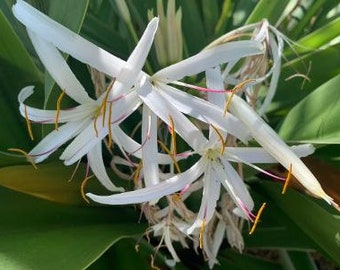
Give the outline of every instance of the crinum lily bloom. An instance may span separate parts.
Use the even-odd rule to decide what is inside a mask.
[[[108,188],[109,179],[105,173],[102,159],[98,158],[101,154],[101,140],[109,134],[109,140],[113,139],[123,151],[140,155],[141,151],[136,151],[138,144],[125,136],[118,125],[143,103],[150,119],[154,119],[153,103],[172,103],[175,98],[174,109],[180,114],[184,113],[203,121],[211,123],[244,141],[249,137],[243,124],[231,115],[223,117],[218,108],[203,100],[197,98],[187,103],[191,96],[167,85],[167,83],[201,72],[213,66],[230,61],[236,61],[243,57],[262,53],[262,46],[260,42],[254,41],[243,41],[217,46],[164,69],[151,76],[141,71],[157,29],[158,19],[154,19],[150,22],[137,47],[126,62],[89,42],[46,16],[23,1],[19,0],[13,7],[14,14],[26,27],[33,44],[42,62],[65,93],[81,104],[78,108],[66,111],[58,111],[33,110],[22,103],[32,92],[32,88],[26,88],[20,96],[22,110],[27,119],[43,123],[67,123],[51,133],[33,150],[29,154],[38,162],[43,160],[64,143],[72,138],[76,137],[73,141],[65,150],[61,156],[66,165],[73,164],[83,156],[87,154],[91,168],[97,176],[102,175]],[[61,56],[57,48],[69,54],[114,79],[114,82],[103,95],[96,100],[89,98],[85,91]],[[143,158],[145,158],[144,167],[156,173],[155,166],[146,165],[151,164],[142,153]],[[169,121],[169,115],[157,114],[164,121]],[[150,183],[157,183],[157,173]],[[202,116],[200,111],[210,112]],[[165,93],[172,98],[167,100]],[[155,138],[148,133],[146,137]]]
[[[110,140],[115,140],[115,142],[125,141],[118,125],[138,108],[141,102],[135,91],[130,90],[142,68],[148,53],[151,47],[158,23],[158,19],[154,18],[148,25],[136,48],[127,61],[118,61],[120,65],[120,70],[115,79],[114,83],[96,100],[90,98],[85,90],[75,76],[58,50],[50,43],[42,38],[35,32],[28,29],[29,36],[43,64],[64,92],[81,105],[71,109],[50,111],[38,109],[27,106],[24,102],[33,92],[33,87],[24,87],[18,97],[21,113],[29,120],[41,123],[55,123],[56,129],[48,135],[32,150],[28,154],[36,163],[44,160],[64,143],[75,137],[72,143],[65,149],[60,158],[64,161],[66,165],[71,165],[87,154],[89,165],[91,169],[105,187],[113,191],[123,191],[124,189],[116,187],[110,180],[105,169],[102,157],[102,139],[108,135]],[[20,4],[32,11],[34,16],[38,11],[21,1],[16,5]],[[18,6],[14,6],[14,12],[22,11]],[[91,49],[91,45],[87,44],[87,49]],[[66,123],[59,127],[58,123]],[[122,144],[117,146],[123,148]],[[32,15],[30,12],[27,16]]]

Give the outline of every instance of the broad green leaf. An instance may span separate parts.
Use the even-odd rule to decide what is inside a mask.
[[[340,16],[332,21],[316,30],[306,36],[305,36],[297,41],[297,45],[293,47],[297,52],[302,53],[309,52],[321,47],[325,45],[340,35]]]
[[[285,64],[282,68],[278,88],[271,105],[269,111],[272,111],[286,109],[291,107],[309,94],[318,87],[340,73],[340,66],[335,59],[340,59],[340,44],[338,44],[325,49],[316,51],[312,53],[298,58]],[[306,75],[310,80],[306,80],[302,75]]]
[[[339,255],[340,249],[340,218],[339,214],[333,214],[329,211],[328,211],[323,208],[327,208],[332,211],[331,206],[324,204],[324,207],[322,207],[311,198],[309,198],[305,195],[293,190],[288,190],[285,195],[281,195],[281,187],[275,184],[264,183],[260,183],[258,188],[263,190],[263,195],[267,196],[273,200],[294,222],[298,226],[317,244],[319,250],[332,259],[335,263],[340,264],[340,259]]]
[[[127,208],[105,208],[75,207],[58,205],[5,189],[0,187],[0,195],[1,199],[0,212],[2,219],[0,226],[0,269],[42,269],[46,270],[73,269],[83,269],[91,264],[119,239],[135,235],[143,231],[145,227],[141,224],[137,224],[138,214]]]
[[[338,119],[340,112],[340,93],[339,89],[340,81],[340,74],[319,87],[299,103],[292,109],[290,111],[286,117],[280,129],[280,134],[285,140],[292,141],[320,143],[326,144],[329,143],[340,143],[340,128]]]
[[[24,47],[21,42],[19,38],[14,31],[4,15],[0,9],[0,30],[2,39],[0,45],[0,59],[1,63],[5,63],[10,65],[28,76],[32,76],[32,81],[37,80],[37,81],[41,80],[41,75]]]
[[[82,205],[86,204],[81,195],[80,189],[82,181],[85,179],[86,170],[85,166],[80,165],[76,172],[74,167],[68,167],[63,165],[62,162],[52,162],[54,163],[42,164],[38,164],[36,169],[31,165],[22,165],[6,167],[0,169],[0,185],[5,187],[47,200],[65,204],[78,205]],[[102,193],[106,191],[99,185],[98,179],[94,178],[88,181],[88,185],[85,186],[85,189],[94,192]]]
[[[27,85],[41,85],[42,77],[23,45],[4,15],[0,9],[0,31],[1,35],[0,50],[0,92],[1,96],[0,103],[0,117],[2,129],[0,135],[0,151],[5,151],[10,147],[25,147],[29,144],[24,119],[20,116],[18,108],[17,96],[21,88]]]
[[[287,5],[290,1],[290,0],[273,1],[271,0],[260,0],[246,21],[246,24],[255,23],[265,18],[272,24],[275,25],[282,15],[284,10],[285,10]]]

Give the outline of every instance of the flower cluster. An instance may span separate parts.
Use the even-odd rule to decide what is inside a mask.
[[[139,204],[150,225],[148,232],[161,239],[160,244],[165,244],[172,258],[169,265],[180,260],[171,242],[177,241],[185,248],[190,238],[196,248],[201,248],[211,268],[217,261],[216,256],[225,235],[230,245],[242,251],[244,245],[240,231],[245,219],[253,224],[250,233],[254,230],[265,204],[254,214],[254,202],[244,181],[242,171],[243,164],[268,173],[255,164],[280,163],[289,171],[286,180],[272,175],[287,184],[291,174],[312,194],[334,204],[333,200],[323,190],[316,179],[299,158],[313,153],[312,145],[287,146],[261,117],[270,103],[275,91],[280,71],[280,61],[285,37],[266,21],[243,27],[227,34],[216,40],[197,54],[180,61],[182,48],[176,48],[176,52],[156,34],[160,18],[152,18],[149,13],[150,21],[129,58],[125,61],[98,47],[49,18],[23,1],[18,0],[13,9],[16,18],[26,26],[29,37],[42,63],[63,91],[54,110],[47,110],[30,107],[24,102],[33,92],[34,86],[26,86],[19,94],[20,111],[27,121],[55,125],[55,129],[27,154],[36,163],[43,161],[70,140],[60,157],[66,165],[72,165],[86,156],[88,167],[104,187],[115,193],[108,196],[86,193],[87,198],[98,203],[112,205]],[[113,152],[112,167],[117,170],[123,166],[133,170],[135,190],[125,192],[108,176],[102,154],[103,140],[110,150],[114,144],[120,149],[119,153]],[[95,98],[90,97],[63,57],[62,51],[91,67],[94,83],[100,90]],[[177,61],[153,74],[148,74],[142,70],[156,35],[157,51],[162,64]],[[175,12],[173,4],[166,20],[176,25],[177,47],[182,46],[180,30],[180,12]],[[141,125],[132,136],[127,134],[122,127],[132,114],[139,117]],[[202,190],[201,203],[196,214],[186,203],[198,190]],[[80,105],[65,110],[60,108],[61,99],[65,94]],[[197,85],[188,84],[185,77],[196,77]],[[251,140],[255,140],[259,146],[254,148],[246,145]],[[99,88],[96,78],[98,74],[104,78]],[[166,28],[165,22],[160,22],[163,36]],[[260,88],[266,88],[265,94],[260,94]]]

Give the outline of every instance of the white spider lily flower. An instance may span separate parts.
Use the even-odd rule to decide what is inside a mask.
[[[228,108],[230,112],[246,125],[254,139],[279,163],[292,173],[295,177],[309,192],[318,197],[323,199],[330,204],[336,206],[333,200],[322,188],[318,181],[315,177],[297,155],[293,152],[291,148],[287,146],[279,136],[243,99],[238,96],[229,93],[225,94],[230,98],[230,104]],[[216,75],[212,76],[207,76],[207,80],[214,80],[214,85],[218,85],[223,88],[223,79],[219,70],[220,69],[214,69],[210,71]]]
[[[56,129],[48,135],[28,154],[36,162],[41,162],[68,140],[74,139],[66,148],[60,157],[66,165],[70,165],[81,159],[84,155],[88,156],[89,165],[93,172],[104,186],[112,191],[123,191],[124,189],[115,187],[110,180],[105,170],[102,155],[101,143],[103,138],[109,135],[109,140],[126,141],[121,136],[125,133],[119,132],[118,125],[142,104],[135,91],[130,91],[135,78],[139,74],[151,47],[158,23],[158,19],[154,18],[148,25],[136,48],[127,61],[121,65],[121,70],[112,86],[96,100],[89,98],[86,92],[74,75],[60,53],[53,45],[41,38],[34,32],[28,30],[29,35],[36,50],[42,62],[61,88],[71,97],[81,104],[75,108],[64,110],[59,109],[55,111],[41,110],[27,106],[24,102],[33,92],[33,87],[27,87],[22,90],[19,95],[20,110],[27,120],[43,123],[55,123]],[[121,149],[130,147],[118,144]],[[59,128],[58,123],[66,123]]]
[[[99,71],[111,77],[116,78],[115,86],[116,90],[109,93],[119,97],[123,88],[118,85],[124,83],[124,89],[130,90],[127,86],[136,85],[138,80],[142,79],[152,82],[148,84],[150,89],[157,90],[161,93],[172,89],[173,100],[177,92],[180,92],[175,98],[179,98],[178,102],[174,103],[177,110],[210,124],[213,124],[245,142],[249,137],[243,125],[231,115],[223,118],[219,112],[218,114],[210,113],[206,118],[199,110],[209,112],[213,106],[204,100],[195,99],[194,103],[200,107],[196,110],[191,110],[185,102],[183,95],[188,100],[192,96],[175,88],[171,88],[166,84],[171,83],[175,83],[186,76],[190,76],[204,71],[212,67],[228,62],[237,61],[244,57],[254,55],[259,55],[263,53],[263,47],[261,43],[257,41],[238,41],[219,45],[205,50],[187,59],[163,69],[159,71],[151,77],[143,72],[132,73],[127,70],[139,70],[133,63],[132,58],[128,65],[121,59],[112,55],[64,27],[21,0],[18,0],[13,7],[13,13],[27,28],[29,32],[33,32],[42,39],[52,44],[62,51],[71,55],[76,59],[93,67]],[[146,57],[148,50],[140,51],[134,57]],[[149,98],[144,96],[143,100],[144,102]]]

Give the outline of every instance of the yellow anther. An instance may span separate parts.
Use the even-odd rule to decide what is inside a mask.
[[[199,234],[199,245],[200,249],[203,249],[203,236],[205,228],[206,221],[207,220],[203,219],[200,229]]]
[[[249,235],[253,234],[253,232],[254,232],[259,221],[261,215],[266,205],[266,203],[263,203],[257,214],[252,227],[250,231],[249,230]]]
[[[60,113],[61,107],[61,102],[63,98],[65,95],[65,91],[62,91],[62,92],[58,98],[57,101],[57,105],[56,103],[57,110],[55,120],[55,129],[58,130],[58,125]]]
[[[90,201],[86,198],[85,191],[85,186],[89,179],[90,179],[95,175],[91,175],[93,176],[85,177],[86,178],[82,181],[81,185],[80,190],[82,198],[86,201],[86,203],[90,204]]]
[[[138,165],[134,174],[134,183],[136,187],[138,183],[139,182],[139,178],[141,170],[143,166],[143,162],[141,160]]]
[[[285,193],[288,187],[292,174],[292,164],[290,164],[289,167],[287,178],[286,178],[284,186],[282,190],[282,194],[286,194]]]
[[[177,201],[176,202],[181,200],[182,198],[181,194],[176,193],[171,196],[171,197],[173,201]]]
[[[174,155],[173,154],[168,148],[162,141],[158,140],[158,142],[166,153],[170,156],[173,162],[176,169],[177,173],[181,173],[181,171],[177,161],[176,160]]]
[[[33,159],[28,153],[23,150],[15,148],[8,148],[8,151],[15,152],[17,152],[23,154],[26,158],[32,165],[36,170],[37,168],[36,164],[35,164]]]
[[[214,129],[218,136],[221,142],[221,155],[224,155],[226,146],[226,143],[224,139],[223,140],[223,136],[222,134],[218,128],[211,124],[212,128]]]
[[[26,123],[27,129],[31,140],[33,141],[34,139],[32,130],[31,123],[28,116],[27,107],[28,106],[24,105],[24,111]]]
[[[245,87],[245,85],[255,80],[253,79],[248,79],[238,84],[232,89],[230,94],[227,100],[224,110],[224,114],[225,116],[230,106],[233,95],[241,90]]]

